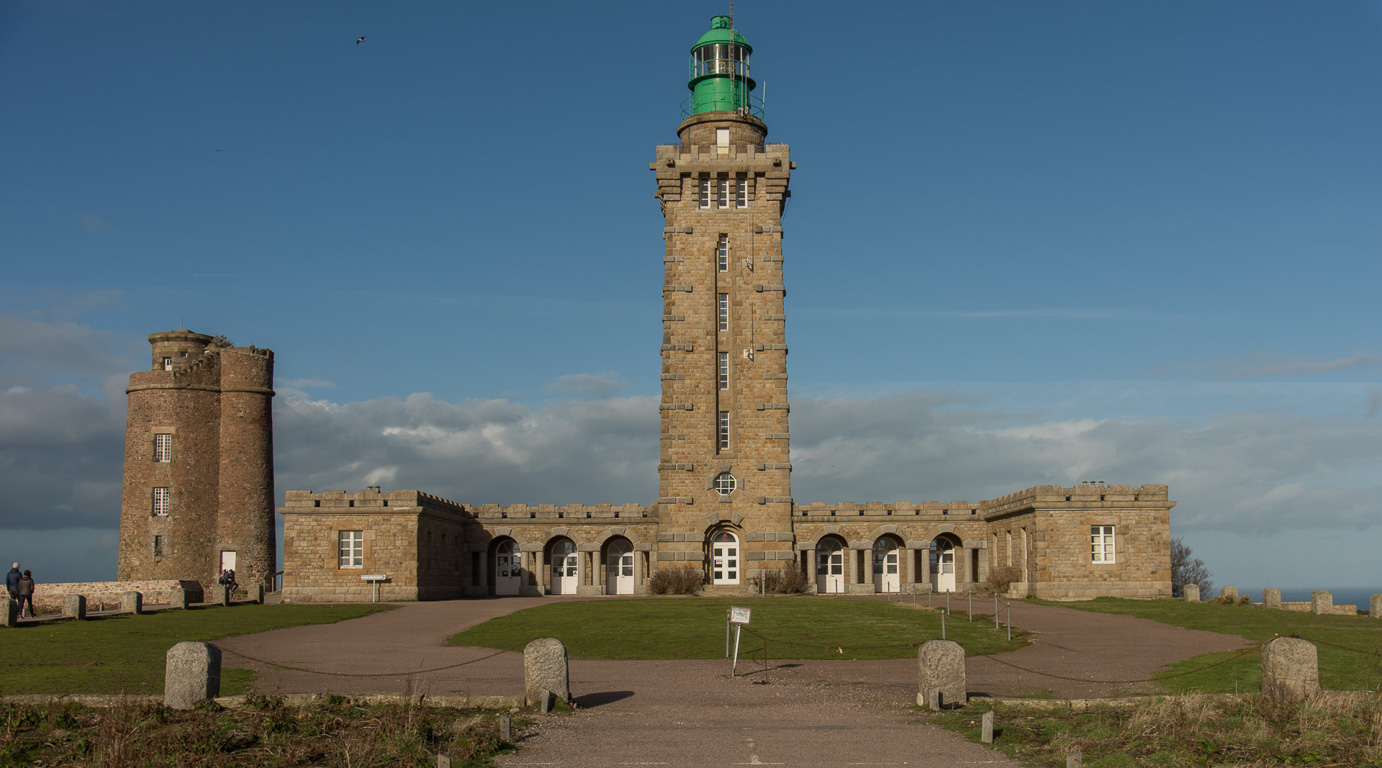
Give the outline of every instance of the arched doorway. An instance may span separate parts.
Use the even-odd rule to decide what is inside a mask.
[[[555,595],[573,595],[577,593],[579,569],[578,563],[579,559],[574,543],[570,539],[560,538],[553,541],[550,546],[549,561],[551,565],[551,576],[549,593]]]
[[[875,586],[875,592],[887,593],[900,591],[900,561],[901,549],[899,543],[891,537],[885,536],[875,541],[872,550],[873,582]]]
[[[606,576],[605,595],[634,594],[635,585],[634,562],[635,556],[631,542],[624,538],[614,538],[607,543],[605,550]]]
[[[931,567],[931,585],[933,590],[937,592],[956,592],[957,580],[957,557],[958,551],[957,542],[950,536],[943,534],[931,542],[929,555]]]
[[[517,542],[512,539],[505,538],[498,541],[494,551],[493,560],[495,564],[495,595],[500,596],[515,596],[521,593],[522,579],[521,554],[518,549]]]
[[[844,592],[844,544],[842,540],[833,536],[827,536],[820,541],[816,547],[817,567],[817,592],[823,594],[836,594]]]
[[[740,583],[740,561],[739,542],[737,536],[729,531],[721,531],[712,538],[711,547],[711,585],[736,585]]]

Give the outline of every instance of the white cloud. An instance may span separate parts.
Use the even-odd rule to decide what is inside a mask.
[[[595,399],[611,397],[623,388],[627,383],[612,372],[603,372],[599,374],[573,374],[560,376],[546,387],[547,391],[579,397]]]

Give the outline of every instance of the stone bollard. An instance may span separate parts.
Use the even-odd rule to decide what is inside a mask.
[[[187,590],[180,588],[176,588],[170,591],[169,602],[171,608],[176,609],[188,609],[189,601]]]
[[[994,712],[990,711],[983,714],[981,728],[981,742],[988,744],[992,744],[994,740]]]
[[[1226,585],[1222,587],[1220,597],[1229,599],[1235,601],[1239,600],[1239,595],[1237,587],[1232,585]]]
[[[181,642],[170,648],[166,656],[164,692],[164,703],[168,708],[184,710],[191,709],[199,702],[217,697],[220,691],[221,651],[216,646],[199,642]]]
[[[1264,644],[1261,653],[1261,691],[1270,699],[1280,702],[1294,701],[1310,697],[1320,690],[1318,672],[1318,656],[1316,646],[1300,638],[1276,637]]]
[[[62,616],[70,618],[74,618],[77,620],[85,620],[87,607],[85,596],[78,594],[69,594],[63,595],[62,602]]]
[[[930,705],[932,692],[939,692],[945,705],[956,707],[966,706],[967,698],[964,649],[957,642],[945,640],[932,640],[922,644],[918,653],[919,687],[917,702],[920,707]]]
[[[7,595],[0,599],[0,626],[8,628],[16,627],[18,622],[18,614],[19,608],[18,601],[10,598]]]
[[[264,585],[260,584],[255,586],[255,588],[251,590],[252,601],[256,604],[263,605],[265,601],[265,589]]]
[[[507,713],[502,713],[499,717],[499,735],[501,740],[505,742],[512,742],[512,717]]]
[[[1066,768],[1083,768],[1082,756],[1082,752],[1074,752],[1067,755],[1066,764]]]
[[[1200,602],[1200,587],[1196,584],[1185,584],[1182,588],[1184,600],[1187,602]]]
[[[1369,611],[1370,618],[1377,619],[1382,619],[1382,594],[1374,594],[1370,596]]]
[[[1262,608],[1281,609],[1281,593],[1279,588],[1264,588],[1262,594]]]
[[[128,591],[121,594],[121,613],[138,615],[142,613],[142,594],[137,591]]]
[[[540,638],[532,641],[526,645],[524,651],[525,699],[527,704],[536,704],[540,702],[544,691],[549,691],[556,697],[569,704],[573,701],[569,687],[569,672],[567,652],[563,643],[555,638]]]
[[[1318,615],[1327,615],[1333,613],[1333,597],[1331,592],[1324,590],[1312,591],[1311,602],[1311,613]]]

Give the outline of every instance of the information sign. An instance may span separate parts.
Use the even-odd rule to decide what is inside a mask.
[[[735,607],[731,607],[730,614],[730,622],[737,624],[750,624],[751,609]]]

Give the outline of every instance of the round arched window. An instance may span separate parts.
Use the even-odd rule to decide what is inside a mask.
[[[737,487],[737,480],[733,475],[727,472],[718,474],[714,481],[714,488],[717,493],[721,495],[728,495],[734,491]]]

